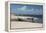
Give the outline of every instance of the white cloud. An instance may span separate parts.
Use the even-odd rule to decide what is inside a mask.
[[[29,9],[28,10],[27,6],[24,6],[20,8],[15,9],[18,11],[33,11],[34,9],[33,8]]]
[[[27,7],[28,6],[22,6],[24,7],[18,8],[15,10],[22,11],[26,11]]]
[[[24,7],[19,8],[24,11],[25,10],[27,9],[27,6],[22,6]]]

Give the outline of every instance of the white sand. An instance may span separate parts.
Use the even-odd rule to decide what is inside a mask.
[[[13,21],[11,23],[11,28],[30,28],[35,27],[33,28],[38,27],[42,27],[42,24],[38,23],[37,23],[25,22]]]

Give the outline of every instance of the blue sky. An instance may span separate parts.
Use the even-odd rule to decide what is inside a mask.
[[[42,15],[43,10],[43,6],[41,5],[33,5],[21,4],[11,4],[10,7],[12,13],[21,14],[26,14],[37,15]]]

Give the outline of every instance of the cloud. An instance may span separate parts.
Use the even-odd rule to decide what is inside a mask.
[[[33,11],[35,9],[31,8],[32,9],[27,8],[27,6],[24,6],[20,8],[15,9],[18,11]]]
[[[19,8],[24,11],[25,10],[27,9],[27,6],[22,6],[24,7]]]

